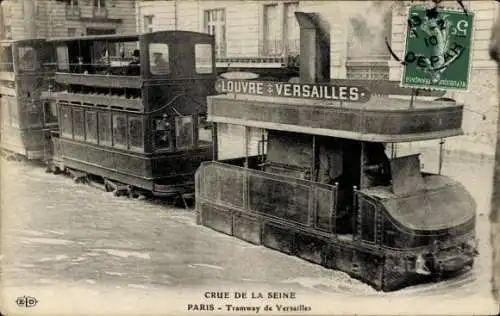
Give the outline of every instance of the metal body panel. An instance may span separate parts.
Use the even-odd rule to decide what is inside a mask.
[[[334,206],[337,195],[333,194],[329,200],[313,192],[324,190],[334,193],[337,188],[313,182],[217,162],[204,162],[196,174],[196,206],[199,224],[252,243],[280,251],[326,267],[342,271],[373,286],[378,290],[390,291],[425,280],[419,272],[416,262],[418,257],[424,256],[431,271],[428,281],[436,274],[460,270],[473,263],[474,249],[467,245],[474,236],[474,225],[469,222],[462,230],[451,231],[453,224],[449,225],[450,230],[444,233],[424,237],[416,230],[407,231],[409,237],[398,247],[391,247],[383,242],[384,233],[376,231],[375,242],[368,241],[360,227],[359,219],[364,222],[364,209],[356,210],[356,228],[354,234],[337,233],[335,229],[321,229],[317,218],[322,202]],[[360,193],[356,195],[360,205],[366,199],[375,203],[376,215],[371,225],[386,229],[384,219],[389,218],[383,205],[364,193]],[[252,188],[252,177],[258,177],[269,185]],[[303,190],[306,194],[288,192],[287,187]],[[412,239],[423,241],[419,244],[411,243]],[[329,215],[335,217],[335,212]]]
[[[53,138],[55,156],[55,160],[59,161],[66,168],[76,169],[91,174],[128,184],[157,193],[174,192],[173,187],[177,187],[177,190],[194,191],[194,183],[192,179],[201,162],[210,159],[212,153],[210,148],[193,152],[187,151],[183,153],[165,154],[145,154],[129,152],[60,138]]]

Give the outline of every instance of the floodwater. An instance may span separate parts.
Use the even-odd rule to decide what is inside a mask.
[[[449,314],[457,311],[466,314],[491,311],[494,306],[490,291],[491,263],[490,229],[488,219],[493,160],[456,156],[446,156],[443,172],[464,183],[476,200],[478,209],[477,226],[480,254],[472,270],[452,279],[437,283],[421,284],[390,293],[381,293],[341,272],[330,270],[260,246],[255,246],[196,224],[194,211],[176,208],[158,203],[113,196],[88,185],[76,184],[68,177],[45,173],[44,169],[26,163],[1,161],[1,253],[0,257],[2,285],[1,305],[13,312],[60,314],[114,313],[119,314],[200,312],[201,304],[215,303],[215,312],[222,314],[256,314],[255,310],[242,311],[226,306],[230,300],[205,298],[205,292],[228,291],[234,302],[234,291],[245,292],[250,296],[271,291],[296,292],[296,299],[239,299],[235,304],[260,307],[258,313],[277,313],[276,304],[294,305],[296,313],[389,313],[432,313]],[[37,305],[29,309],[15,305],[16,298],[24,295],[37,298]],[[436,162],[432,154],[423,159],[425,169],[436,169]],[[263,306],[269,303],[275,308],[271,311],[265,311]]]

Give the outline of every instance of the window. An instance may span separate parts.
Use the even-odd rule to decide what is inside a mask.
[[[154,16],[152,15],[145,15],[144,18],[144,27],[143,31],[146,32],[153,32],[153,20]]]
[[[76,28],[68,28],[67,33],[68,37],[72,37],[76,36]]]
[[[199,116],[198,119],[198,146],[202,147],[211,145],[212,141],[212,131],[211,126],[207,123],[207,119],[206,116]]]
[[[143,121],[141,117],[129,117],[129,145],[130,149],[142,151],[143,145]]]
[[[73,17],[74,18],[78,18],[80,15],[80,11],[78,5],[78,1],[76,0],[68,0],[66,6],[66,16],[69,18]],[[69,31],[71,29],[68,29],[68,36],[73,36],[75,35],[71,35]]]
[[[113,147],[122,148],[126,148],[127,146],[127,124],[126,115],[124,114],[113,114],[112,119],[113,117]]]
[[[111,113],[103,112],[99,112],[98,115],[98,128],[99,130],[98,141],[100,145],[110,146],[112,144],[111,139],[110,114]]]
[[[270,5],[264,5],[264,21],[263,28],[264,26],[263,43],[263,51],[264,55],[276,55],[280,53],[281,42],[277,36],[279,36],[279,16],[278,4],[272,4]]]
[[[375,238],[376,210],[375,205],[365,200],[360,200],[361,204],[360,211],[362,212],[361,217],[362,218],[361,223],[361,228],[362,240],[370,242],[375,242]]]
[[[245,138],[245,127],[240,125],[231,124],[225,123],[217,123],[217,137],[218,159],[221,160],[237,158],[241,158],[246,156],[246,150],[244,142],[240,140]]]
[[[108,11],[107,13],[106,6],[106,1],[104,0],[94,0],[93,13],[93,15],[94,17],[103,18],[107,17]]]
[[[31,47],[27,46],[23,46],[25,47],[19,47],[18,53],[19,55],[20,69],[26,71],[32,71],[37,69],[38,67],[38,60],[36,52],[36,50]]]
[[[151,43],[149,46],[149,58],[150,72],[154,75],[163,75],[169,73],[169,48],[167,44],[159,43]]]
[[[226,30],[225,9],[216,9],[214,10],[206,10],[204,13],[204,19],[205,31],[215,37],[215,41],[216,47],[215,46],[216,56],[225,56],[226,52]]]
[[[65,46],[58,46],[56,50],[57,54],[57,58],[58,68],[60,70],[69,70],[69,61],[68,48]]]
[[[383,80],[388,80],[389,76],[389,69],[388,62],[390,59],[390,54],[385,45],[385,38],[390,39],[392,32],[392,9],[388,6],[374,4],[369,10],[370,19],[367,23],[367,16],[361,14],[353,16],[349,19],[348,32],[347,54],[348,58],[346,66],[346,75],[348,79]],[[374,25],[382,26],[378,28],[371,27]]]
[[[284,21],[284,44],[287,54],[298,54],[300,51],[300,29],[297,20],[295,16],[295,12],[299,10],[299,3],[297,2],[284,3],[284,10],[285,14]]]
[[[61,134],[63,137],[72,138],[73,134],[72,129],[72,117],[71,108],[63,106],[61,109],[61,124],[62,122]]]
[[[154,119],[153,123],[154,135],[154,149],[172,149],[172,143],[171,134],[172,132],[170,119],[165,114],[163,117],[159,117]]]
[[[94,0],[94,7],[97,8],[105,8],[106,6],[106,1],[104,0]]]
[[[74,139],[77,140],[84,140],[85,138],[85,130],[84,125],[85,127],[84,111],[80,109],[73,109],[73,127]]]
[[[93,143],[97,143],[97,137],[98,133],[97,128],[98,128],[97,121],[97,113],[94,111],[86,111],[85,116],[86,114],[85,123],[85,140],[88,142]]]
[[[210,74],[213,72],[212,55],[212,45],[210,44],[195,44],[195,51],[196,69],[196,73],[203,74]]]
[[[186,116],[182,117],[176,117],[176,147],[180,149],[181,148],[187,148],[192,147],[194,142],[193,135],[193,120],[192,116]]]
[[[46,124],[50,124],[57,123],[57,107],[55,102],[44,102],[44,123]]]

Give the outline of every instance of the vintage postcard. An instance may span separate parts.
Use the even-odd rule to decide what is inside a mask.
[[[469,1],[173,0],[0,0],[0,210],[0,315],[498,315],[499,239],[500,177],[499,118],[500,14],[498,1]]]

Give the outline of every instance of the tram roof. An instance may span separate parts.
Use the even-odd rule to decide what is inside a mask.
[[[50,38],[46,40],[49,42],[56,42],[79,41],[101,41],[118,42],[135,41],[139,40],[143,36],[155,36],[162,35],[168,37],[177,34],[191,34],[204,35],[209,36],[208,34],[196,32],[186,31],[156,31],[158,32],[144,33],[115,34],[95,35],[78,36],[66,37],[60,37]]]
[[[208,119],[214,122],[308,134],[351,139],[361,141],[384,142],[406,142],[444,138],[463,134],[461,126],[462,120],[463,106],[453,101],[430,101],[416,99],[410,107],[410,100],[385,96],[374,96],[366,103],[343,102],[322,100],[307,100],[299,98],[247,95],[237,95],[229,94],[208,97]]]

